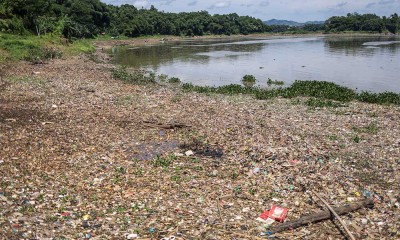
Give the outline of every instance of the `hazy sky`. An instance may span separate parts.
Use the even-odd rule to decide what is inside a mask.
[[[400,0],[353,0],[349,1],[343,0],[100,0],[106,3],[115,5],[130,4],[139,8],[143,7],[148,8],[153,4],[159,11],[172,12],[185,12],[206,10],[211,14],[222,14],[235,12],[241,15],[250,15],[264,20],[268,20],[273,18],[300,21],[321,20],[325,20],[331,16],[344,15],[350,12],[367,13],[375,13],[380,16],[384,15],[388,16],[395,12],[400,13]]]

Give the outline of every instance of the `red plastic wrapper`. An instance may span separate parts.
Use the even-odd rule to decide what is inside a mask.
[[[282,208],[278,206],[273,205],[270,210],[267,210],[263,212],[260,216],[260,218],[266,220],[269,218],[276,220],[274,221],[283,222],[286,218],[288,210],[287,208]]]

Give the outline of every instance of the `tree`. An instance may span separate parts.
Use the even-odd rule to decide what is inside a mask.
[[[394,13],[388,18],[386,23],[386,27],[388,31],[394,34],[397,34],[399,29],[400,21],[399,17],[397,13]]]

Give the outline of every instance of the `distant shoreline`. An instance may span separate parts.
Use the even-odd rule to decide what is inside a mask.
[[[113,47],[118,46],[128,45],[135,46],[152,45],[170,41],[198,40],[202,40],[225,39],[227,40],[232,39],[240,39],[263,38],[270,38],[293,37],[312,37],[335,36],[400,36],[398,35],[379,33],[348,32],[338,33],[325,33],[320,32],[316,33],[294,34],[286,33],[264,33],[244,35],[211,35],[188,37],[174,36],[170,36],[166,35],[143,37],[123,39],[98,39],[94,40],[94,45],[99,49],[109,49]]]

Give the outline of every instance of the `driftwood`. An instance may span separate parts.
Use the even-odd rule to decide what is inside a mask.
[[[293,229],[313,223],[318,222],[323,220],[332,219],[333,215],[330,210],[326,210],[299,218],[298,220],[287,222],[271,228],[269,230],[272,234],[277,233],[284,231]],[[343,215],[357,210],[363,208],[374,208],[374,203],[372,199],[368,199],[360,202],[342,206],[340,207],[333,207],[333,210],[339,215]]]
[[[333,214],[343,227],[349,236],[351,240],[356,240],[352,233],[350,231],[347,227],[346,225],[333,208],[329,205],[327,201],[322,198],[319,194],[314,191],[312,191],[314,195],[318,197],[326,206],[332,214]]]
[[[143,121],[143,125],[147,127],[154,128],[171,129],[179,128],[190,127],[190,125],[188,125],[180,123],[168,123],[164,124],[160,123],[156,123],[147,121]]]

